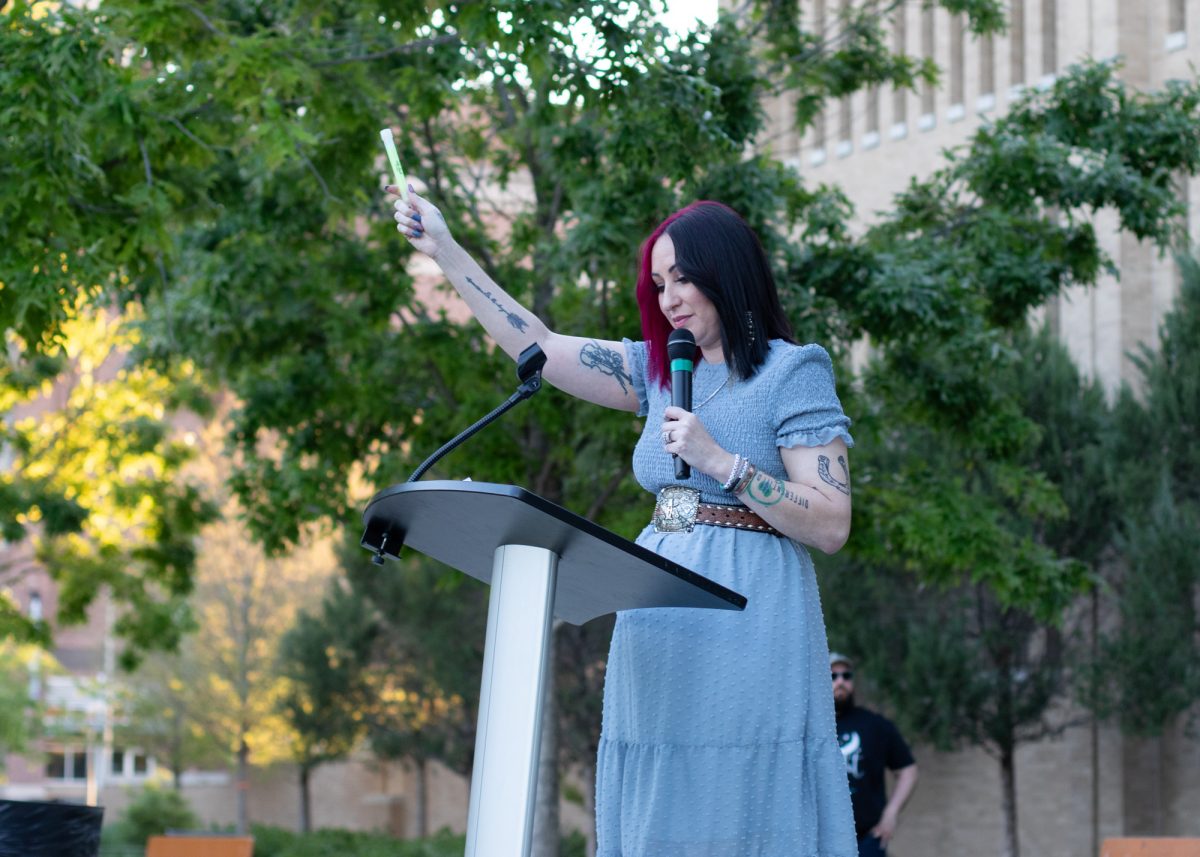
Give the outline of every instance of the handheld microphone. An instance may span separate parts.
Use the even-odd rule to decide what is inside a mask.
[[[692,384],[696,344],[694,336],[689,330],[681,328],[672,331],[668,338],[667,347],[668,357],[670,361],[672,405],[691,412],[692,405]],[[690,465],[673,453],[675,479],[690,479]]]

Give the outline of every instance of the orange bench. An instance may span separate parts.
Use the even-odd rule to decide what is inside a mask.
[[[253,837],[243,836],[197,835],[153,836],[148,839],[146,857],[253,857]]]
[[[1113,838],[1104,840],[1099,857],[1200,857],[1200,839],[1192,838]]]

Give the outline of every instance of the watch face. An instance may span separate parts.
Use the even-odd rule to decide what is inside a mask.
[[[691,532],[694,527],[699,507],[700,495],[697,489],[685,486],[668,486],[660,490],[652,522],[657,532]]]

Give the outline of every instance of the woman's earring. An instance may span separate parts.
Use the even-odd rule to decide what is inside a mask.
[[[746,320],[746,325],[748,334],[749,342],[754,344],[756,336],[753,316],[751,311],[747,310],[745,314]]]

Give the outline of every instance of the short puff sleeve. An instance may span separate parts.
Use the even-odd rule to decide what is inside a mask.
[[[648,361],[648,349],[645,341],[634,341],[624,337],[623,342],[629,367],[632,385],[634,391],[638,398],[638,405],[637,416],[644,417],[648,415],[649,409],[646,385],[646,373]]]
[[[778,446],[788,448],[799,446],[812,447],[824,446],[840,436],[851,448],[854,444],[849,431],[850,421],[843,411],[835,387],[832,362],[826,350],[819,344],[788,347],[773,383],[772,396]]]

